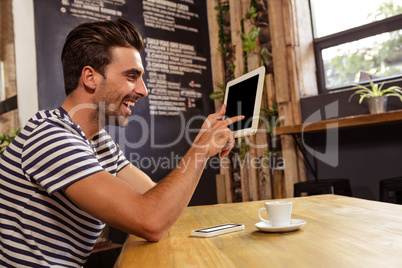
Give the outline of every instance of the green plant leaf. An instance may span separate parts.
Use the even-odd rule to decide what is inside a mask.
[[[214,100],[218,99],[222,99],[224,96],[222,92],[213,92],[209,95],[210,99]]]
[[[367,97],[366,95],[361,95],[359,102],[360,105],[365,97],[366,99],[366,97],[369,98],[370,96]]]
[[[260,30],[260,28],[255,26],[254,26],[251,31],[250,30],[248,37],[249,35],[249,39],[254,40],[256,40],[258,37]]]
[[[374,84],[374,82],[370,79],[369,78],[370,87],[371,85],[371,90],[372,92],[376,90],[377,86],[378,85]]]
[[[398,86],[392,86],[384,90],[383,91],[384,94],[389,93],[402,94],[402,91],[400,87]]]
[[[384,86],[384,83],[383,83],[378,87],[378,91],[381,91],[383,86]]]
[[[367,97],[368,98],[372,96],[372,92],[368,89],[366,88],[364,88],[356,91],[352,94],[351,95],[349,99],[349,103],[350,102],[353,96],[356,95],[361,95],[361,99],[363,99]],[[358,102],[360,103],[363,101],[361,100]]]
[[[389,93],[391,94],[387,94],[387,96],[394,96],[399,98],[402,103],[402,95],[401,95],[398,93]]]

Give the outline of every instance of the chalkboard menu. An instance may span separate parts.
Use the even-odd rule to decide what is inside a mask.
[[[129,20],[138,28],[144,39],[144,49],[141,53],[145,70],[144,80],[149,92],[148,98],[142,99],[135,106],[127,127],[123,129],[116,127],[107,127],[108,132],[114,137],[129,160],[149,175],[153,180],[158,181],[168,174],[178,163],[190,146],[206,116],[214,111],[213,103],[209,98],[213,86],[212,81],[209,40],[206,7],[206,1],[191,0],[34,0],[34,8],[38,77],[39,109],[52,109],[60,106],[65,99],[63,77],[60,57],[65,38],[71,29],[83,22],[113,19],[123,17]],[[191,205],[204,204],[216,202],[215,175],[219,170],[219,161],[213,157],[209,162],[194,196]]]

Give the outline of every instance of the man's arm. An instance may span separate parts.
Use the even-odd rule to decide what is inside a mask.
[[[240,116],[222,120],[226,109],[222,108],[220,112],[210,115],[204,123],[192,146],[174,170],[159,183],[144,193],[144,189],[153,185],[144,182],[140,188],[133,186],[129,179],[127,170],[120,174],[124,178],[120,180],[105,171],[94,174],[65,188],[65,193],[74,203],[93,216],[123,231],[140,236],[150,241],[158,241],[179,217],[188,204],[200,178],[208,158],[220,152],[221,156],[229,153],[234,143],[233,133],[226,127],[230,124],[242,119]]]
[[[156,185],[148,175],[135,166],[131,164],[129,164],[120,171],[117,173],[117,177],[121,179],[134,188],[138,193],[143,194]]]

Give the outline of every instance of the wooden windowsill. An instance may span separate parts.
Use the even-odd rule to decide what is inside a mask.
[[[402,122],[402,110],[398,110],[394,111],[390,111],[385,113],[377,114],[371,114],[352,116],[307,123],[298,124],[298,125],[276,127],[274,130],[274,135],[282,135],[295,134],[302,133],[317,132],[329,129],[340,128],[348,128],[360,126],[378,125],[388,123]]]

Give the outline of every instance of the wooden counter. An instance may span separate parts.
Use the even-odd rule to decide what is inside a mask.
[[[257,209],[263,206],[264,201],[260,201],[192,207],[188,207],[176,223],[159,243],[150,243],[131,235],[125,243],[121,254],[114,267],[142,267],[276,267],[296,268],[305,267],[313,268],[318,267],[343,267],[402,267],[402,206],[398,205],[334,195],[315,196],[287,199],[294,201],[292,219],[304,219],[307,223],[300,230],[286,233],[267,233],[257,230],[254,224],[258,222]],[[198,238],[189,236],[192,230],[210,226],[218,225],[224,223],[240,223],[245,225],[246,230],[209,238]]]

